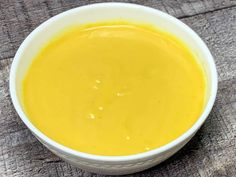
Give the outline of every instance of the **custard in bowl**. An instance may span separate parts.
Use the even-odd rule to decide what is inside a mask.
[[[25,112],[36,127],[52,139],[66,146],[76,150],[92,154],[113,156],[134,154],[157,148],[166,144],[178,137],[193,125],[200,115],[204,107],[205,91],[205,78],[203,70],[197,62],[189,49],[174,36],[147,26],[136,25],[126,22],[90,24],[83,27],[74,27],[60,34],[48,44],[37,54],[24,79],[22,96]]]
[[[10,86],[15,107],[27,125],[41,142],[56,154],[73,164],[84,169],[100,173],[111,174],[124,174],[139,171],[154,165],[169,157],[186,143],[195,133],[209,112],[214,100],[216,88],[216,76],[214,63],[207,50],[201,53],[200,48],[204,46],[198,37],[196,44],[187,36],[193,32],[186,30],[186,37],[180,38],[185,33],[176,27],[176,34],[171,31],[171,25],[166,25],[167,31],[160,22],[160,26],[153,23],[144,21],[141,17],[136,19],[131,17],[137,7],[146,9],[145,7],[133,5],[125,5],[118,3],[109,3],[84,7],[84,9],[61,15],[61,19],[81,13],[82,18],[91,7],[100,10],[108,5],[115,8],[126,7],[127,13],[131,13],[129,18],[116,18],[116,14],[108,20],[103,16],[99,19],[76,23],[66,23],[58,29],[49,29],[50,24],[59,25],[60,15],[34,33],[43,33],[43,30],[48,29],[48,34],[45,33],[45,39],[41,39],[39,35],[32,36],[38,41],[34,44],[39,48],[32,47],[31,53],[23,52],[25,59],[17,59],[13,63],[11,74],[11,78],[20,77],[18,80],[10,79]],[[157,11],[162,19],[172,18]],[[210,60],[205,61],[204,55],[209,55]],[[142,13],[151,13],[151,8]],[[205,116],[199,123],[199,117]],[[203,45],[198,49],[198,42]],[[22,68],[17,67],[21,61]],[[183,24],[176,21],[177,26]],[[18,54],[17,58],[23,58]],[[211,98],[213,102],[209,105]]]

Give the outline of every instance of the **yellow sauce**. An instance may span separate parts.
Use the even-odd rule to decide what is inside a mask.
[[[78,27],[72,27],[51,40],[35,57],[23,81],[23,88],[22,99],[25,111],[34,125],[50,138],[70,148],[87,153],[113,156],[134,154],[147,151],[165,145],[178,137],[190,128],[199,117],[203,109],[206,88],[204,72],[189,49],[175,37],[169,34],[145,25],[137,25],[125,22],[91,24]]]

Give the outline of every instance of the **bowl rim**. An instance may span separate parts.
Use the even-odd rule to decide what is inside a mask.
[[[31,32],[22,43],[18,49],[13,60],[10,71],[10,77],[9,81],[10,95],[14,106],[17,112],[21,119],[24,123],[35,135],[60,152],[85,159],[90,160],[104,162],[113,162],[130,161],[139,160],[144,158],[148,158],[162,153],[170,150],[176,146],[191,138],[201,126],[204,122],[209,114],[214,104],[217,92],[218,84],[218,79],[215,62],[207,46],[202,40],[192,29],[182,22],[176,18],[166,13],[156,9],[146,6],[128,3],[108,2],[106,3],[96,3],[88,5],[82,6],[68,10],[57,15],[51,18],[44,22]],[[204,110],[201,115],[195,123],[185,132],[177,138],[167,144],[157,148],[149,151],[136,154],[120,156],[108,156],[91,154],[83,152],[78,151],[65,146],[55,141],[48,137],[37,128],[30,121],[27,117],[22,108],[16,92],[16,73],[21,56],[26,48],[37,33],[46,28],[53,22],[64,16],[79,12],[81,10],[91,10],[94,8],[100,8],[102,7],[107,8],[111,7],[115,8],[120,7],[132,8],[136,8],[154,13],[167,19],[171,22],[186,30],[194,39],[201,47],[203,51],[207,55],[206,60],[208,60],[211,76],[212,74],[211,84],[212,82],[209,99],[206,105]]]

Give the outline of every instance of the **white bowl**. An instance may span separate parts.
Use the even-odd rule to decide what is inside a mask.
[[[19,48],[15,56],[11,67],[10,76],[10,94],[15,108],[21,119],[37,138],[43,144],[54,153],[66,161],[82,169],[93,172],[103,174],[110,174],[114,175],[123,174],[127,174],[141,171],[156,165],[170,157],[172,155],[185,145],[194,135],[206,119],[213,106],[215,100],[217,89],[217,76],[216,67],[212,55],[207,47],[197,34],[186,25],[177,19],[169,15],[158,10],[143,6],[125,3],[100,3],[76,8],[60,14],[48,20],[35,29],[24,41]],[[94,155],[77,151],[64,146],[49,138],[32,124],[24,112],[20,100],[21,84],[25,74],[34,56],[37,52],[54,34],[68,26],[92,22],[112,20],[114,19],[123,19],[143,23],[151,24],[171,33],[179,38],[188,45],[197,57],[197,59],[204,69],[207,77],[207,91],[206,104],[202,114],[193,126],[182,135],[171,142],[159,148],[150,151],[128,156],[104,156]]]

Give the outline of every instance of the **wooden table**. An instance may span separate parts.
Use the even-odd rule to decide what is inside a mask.
[[[202,38],[210,48],[215,59],[219,75],[219,86],[218,95],[213,110],[205,123],[196,135],[182,150],[165,162],[151,169],[131,176],[183,177],[187,176],[196,177],[200,176],[206,177],[210,176],[215,177],[220,177],[227,176],[231,177],[236,176],[236,0],[132,0],[126,0],[125,2],[141,4],[162,10],[180,19],[194,29]],[[86,172],[72,166],[63,161],[54,155],[39,143],[22,122],[13,108],[10,98],[8,85],[10,65],[17,49],[26,36],[41,23],[51,17],[59,13],[72,8],[87,4],[104,1],[90,0],[75,0],[0,0],[0,176],[29,177],[37,176],[38,177],[50,176],[54,177],[61,176],[103,176]]]

